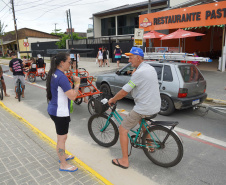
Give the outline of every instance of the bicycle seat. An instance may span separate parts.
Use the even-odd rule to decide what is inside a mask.
[[[151,119],[155,118],[157,115],[158,114],[155,114],[149,117],[145,117],[144,119],[148,121]]]

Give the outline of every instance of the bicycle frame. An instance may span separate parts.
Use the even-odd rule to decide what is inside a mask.
[[[148,128],[149,126],[143,118],[141,121],[141,123],[139,129],[136,131],[135,131],[131,129],[130,131],[137,135],[135,135],[135,139],[133,141],[133,139],[129,133],[128,132],[128,136],[131,142],[132,142],[136,145],[142,147],[154,148],[155,147],[143,145],[136,142],[142,131],[142,126],[144,126],[147,131],[151,137],[151,138],[157,147],[158,149],[160,146],[160,145],[156,143],[156,141],[152,135],[149,131]],[[116,110],[112,110],[111,114],[108,117],[107,121],[105,125],[101,130],[102,133],[108,126],[109,126],[111,117],[114,117],[121,126],[121,121],[123,121],[123,119],[120,115]],[[158,138],[155,133],[156,138],[158,139]]]

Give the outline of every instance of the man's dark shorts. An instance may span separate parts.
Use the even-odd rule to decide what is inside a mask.
[[[4,80],[3,75],[0,77],[0,80]]]

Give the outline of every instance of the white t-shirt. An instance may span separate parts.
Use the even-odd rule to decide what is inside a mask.
[[[138,67],[136,71],[133,74],[130,81],[121,88],[127,92],[131,92],[132,96],[134,99],[135,105],[133,109],[136,112],[143,115],[152,115],[157,113],[160,111],[161,103],[158,80],[156,71],[153,67],[146,63],[142,62]]]
[[[70,54],[70,58],[74,58],[73,59],[75,58],[74,54]]]

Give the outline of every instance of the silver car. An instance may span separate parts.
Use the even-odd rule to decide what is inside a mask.
[[[154,67],[157,73],[158,77],[161,99],[161,109],[159,114],[164,115],[169,115],[173,113],[177,109],[185,109],[202,103],[206,99],[207,95],[205,92],[206,90],[206,81],[201,73],[195,65],[189,64],[185,64],[176,62],[172,62],[144,61]],[[130,72],[134,69],[130,63],[124,67],[120,70],[115,73],[101,75],[97,77],[96,85],[98,89],[102,92],[110,95],[114,95],[121,90],[124,85],[130,80],[131,76]],[[130,92],[126,97],[132,99]]]

